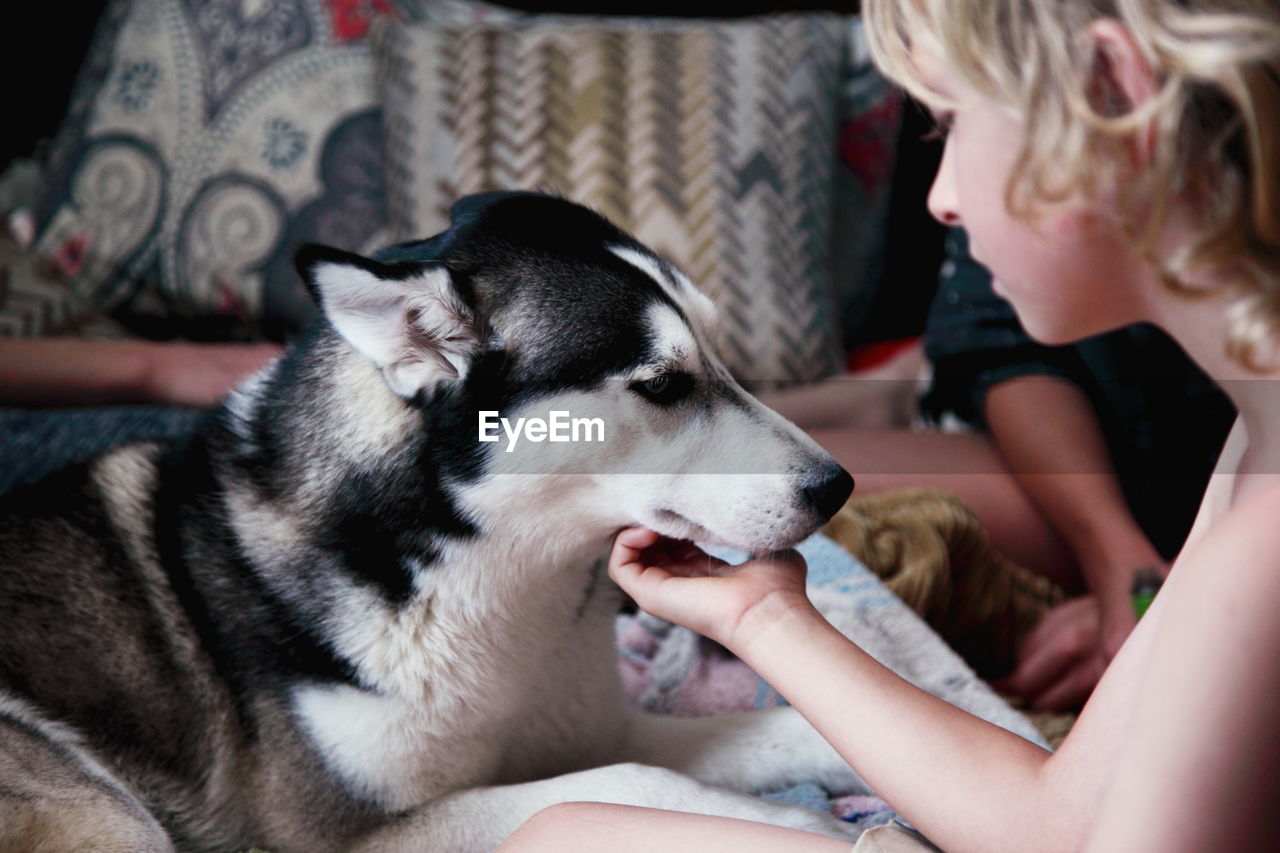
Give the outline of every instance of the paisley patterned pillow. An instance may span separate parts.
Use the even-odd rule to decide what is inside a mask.
[[[79,295],[132,324],[135,331],[179,332],[198,337],[284,336],[308,318],[313,309],[291,266],[295,244],[310,239],[358,250],[384,241],[385,214],[380,116],[374,90],[372,56],[364,38],[371,16],[394,11],[389,0],[119,0],[109,7],[73,94],[72,107],[57,140],[50,170],[37,211],[36,251]]]

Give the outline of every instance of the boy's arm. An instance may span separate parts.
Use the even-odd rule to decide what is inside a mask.
[[[1111,777],[1153,631],[1159,627],[1164,593],[1159,596],[1102,680],[1064,746],[1054,754],[925,693],[881,666],[827,623],[806,598],[803,559],[791,551],[732,566],[708,556],[691,545],[662,539],[650,530],[627,529],[616,538],[609,574],[648,612],[685,625],[716,640],[743,659],[805,716],[871,787],[947,851],[1081,850],[1099,813],[1106,780]]]
[[[1280,486],[1238,507],[1188,547],[1158,597],[1102,679],[1064,745],[1053,755],[916,689],[883,668],[809,610],[793,606],[772,614],[762,605],[750,617],[729,645],[792,703],[825,736],[871,786],[940,847],[949,851],[1032,850],[1147,851],[1280,850],[1280,730],[1273,713],[1280,700],[1280,621],[1274,617],[1280,591]]]
[[[1136,692],[1129,733],[1118,745],[1115,772],[1089,851],[1131,850],[1136,851],[1277,850],[1280,842],[1280,729],[1274,711],[1280,703],[1280,622],[1275,615],[1280,596],[1280,488],[1236,500],[1241,502],[1188,547],[1155,603],[1167,606]]]
[[[952,853],[968,850],[1080,849],[1084,834],[1068,838],[1049,838],[1054,829],[1043,820],[1041,788],[1050,753],[1022,738],[979,719],[911,685],[874,660],[815,613],[796,609],[777,618],[743,647],[733,649],[822,733],[874,790],[935,843]]]

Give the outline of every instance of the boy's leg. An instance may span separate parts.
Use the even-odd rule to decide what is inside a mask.
[[[538,813],[525,823],[498,849],[498,853],[578,853],[650,853],[661,850],[697,851],[701,853],[778,853],[783,850],[801,853],[850,853],[851,843],[798,830],[741,820],[638,807],[586,802],[576,802],[553,806]]]

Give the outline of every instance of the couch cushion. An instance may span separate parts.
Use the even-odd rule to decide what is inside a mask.
[[[839,358],[838,322],[829,266],[838,84],[847,40],[848,19],[832,14],[805,14],[727,21],[691,21],[521,16],[500,24],[457,27],[430,21],[413,24],[387,23],[379,27],[374,42],[386,125],[390,216],[397,238],[421,237],[446,228],[448,207],[458,195],[494,189],[547,189],[589,204],[678,264],[720,305],[725,324],[725,355],[740,378],[752,383],[821,377],[835,369]]]
[[[370,13],[391,10],[390,0],[282,0],[253,4],[235,0],[119,0],[106,11],[95,46],[78,81],[37,212],[36,251],[81,297],[129,319],[140,332],[165,329],[205,337],[281,336],[297,328],[314,310],[291,266],[296,243],[309,239],[358,250],[384,242],[385,209],[381,165],[381,127],[373,84],[371,55],[364,37]]]
[[[866,339],[881,340],[881,331],[866,327],[876,292],[884,276],[891,187],[897,159],[897,145],[902,123],[902,91],[882,76],[872,63],[862,18],[855,15],[846,17],[848,42],[840,77],[837,114],[838,152],[833,178],[830,269],[840,321],[842,341],[846,350]],[[539,20],[558,20],[564,23],[590,21],[616,26],[668,28],[679,22],[652,18],[557,16],[521,12],[483,0],[421,0],[417,17],[444,26],[507,26]]]

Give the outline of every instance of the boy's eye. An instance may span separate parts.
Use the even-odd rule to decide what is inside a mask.
[[[673,403],[687,396],[693,386],[693,378],[689,374],[680,372],[670,372],[645,380],[635,382],[630,385],[630,389],[656,404],[665,405]]]

